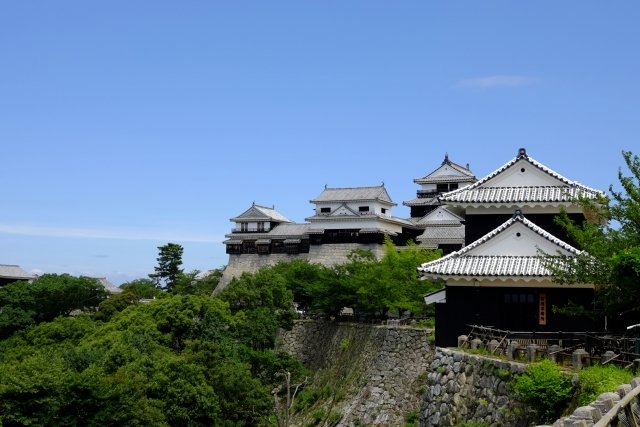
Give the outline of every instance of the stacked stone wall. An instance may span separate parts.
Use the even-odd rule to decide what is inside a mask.
[[[347,398],[335,404],[332,410],[341,413],[341,419],[337,426],[349,427],[370,425],[389,426],[404,426],[406,414],[418,413],[421,403],[421,391],[433,352],[424,329],[379,326],[321,321],[299,321],[291,331],[282,332],[278,340],[279,348],[295,356],[313,371],[345,368],[350,379],[343,381]],[[298,425],[306,425],[305,420],[298,420]]]
[[[420,419],[420,426],[456,426],[470,421],[493,426],[528,426],[535,422],[535,414],[524,404],[517,399],[511,385],[514,375],[522,374],[526,368],[526,364],[497,360],[453,350],[438,348],[430,366]]]

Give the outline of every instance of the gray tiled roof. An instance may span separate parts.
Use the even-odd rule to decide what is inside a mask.
[[[465,226],[458,223],[457,225],[439,226],[430,226],[426,227],[424,233],[416,239],[421,242],[464,244],[465,232]]]
[[[485,187],[463,190],[446,193],[442,196],[441,200],[445,202],[488,203],[502,203],[553,202],[570,202],[580,197],[595,198],[603,193],[577,184],[573,186],[536,186],[514,187]]]
[[[438,197],[435,197],[431,198],[416,198],[406,201],[403,202],[403,205],[411,207],[412,206],[426,206],[439,205],[440,203],[437,198]]]
[[[461,225],[463,218],[458,215],[450,210],[445,206],[441,206],[428,213],[416,222],[417,225],[428,226]]]
[[[473,173],[467,168],[449,160],[448,155],[445,154],[445,158],[440,166],[424,177],[414,179],[414,183],[422,184],[442,182],[463,182],[474,181],[477,179]],[[450,175],[432,176],[446,164],[459,173],[459,175]]]
[[[298,236],[305,235],[310,227],[310,224],[279,224],[268,233],[269,237],[284,236]]]
[[[118,287],[113,284],[106,278],[96,278],[103,287],[110,293],[121,293],[124,291],[119,287]]]
[[[533,277],[538,276],[551,276],[551,272],[545,267],[544,262],[540,256],[524,255],[515,256],[510,254],[498,255],[468,255],[470,251],[486,243],[516,223],[521,223],[537,234],[551,242],[560,248],[574,255],[582,252],[552,235],[546,231],[525,218],[522,214],[518,213],[500,226],[476,241],[458,251],[439,259],[422,265],[418,270],[422,275],[439,277],[450,276],[528,276]]]
[[[306,236],[310,227],[310,224],[282,223],[267,232],[257,233],[252,232],[250,233],[234,233],[225,235],[228,239],[221,242],[224,244],[241,244],[243,240],[279,239],[283,239],[289,237],[301,237]]]
[[[605,195],[601,191],[585,186],[575,181],[570,180],[545,166],[527,155],[525,150],[521,148],[521,151],[515,158],[482,179],[469,186],[440,195],[440,201],[451,203],[494,203],[561,202],[570,202],[579,197],[596,198]],[[556,186],[527,186],[511,187],[491,186],[490,181],[512,167],[520,161],[525,162],[561,182]]]
[[[551,274],[544,265],[544,261],[539,256],[497,256],[468,256],[456,258],[450,258],[444,257],[437,265],[420,267],[420,271],[423,275],[454,276],[551,276]]]
[[[449,182],[455,183],[456,182],[472,182],[476,180],[476,177],[471,174],[470,176],[468,175],[464,176],[458,175],[443,175],[432,177],[427,177],[416,179],[415,178],[414,182],[420,184],[434,183]]]
[[[231,221],[236,221],[236,222],[241,220],[245,221],[254,220],[260,221],[271,220],[275,222],[293,222],[287,218],[273,208],[258,205],[254,203],[251,207],[241,214],[236,217],[232,218]]]
[[[375,219],[392,223],[395,223],[402,226],[414,227],[415,225],[412,221],[398,217],[376,214],[367,213],[366,215],[357,214],[351,215],[341,215],[337,216],[323,215],[314,215],[305,219],[305,220],[314,222],[315,228],[320,227],[328,227],[323,224],[335,222],[345,222],[366,219]]]
[[[26,280],[33,279],[37,276],[31,274],[27,272],[17,265],[0,264],[0,278],[12,279],[21,280]]]
[[[391,199],[383,184],[382,186],[368,187],[338,188],[325,188],[322,193],[310,201],[311,203],[326,202],[344,202],[362,200],[376,200],[391,205],[396,205]]]

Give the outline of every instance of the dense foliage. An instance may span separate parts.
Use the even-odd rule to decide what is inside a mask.
[[[51,321],[58,316],[68,315],[75,310],[95,310],[108,294],[97,279],[85,277],[76,277],[66,274],[44,274],[32,282],[20,281],[12,283],[0,289],[0,339],[5,338],[22,329],[43,322]]]
[[[580,224],[573,222],[565,212],[559,217],[559,222],[583,250],[587,251],[575,259],[561,258],[559,263],[551,265],[560,282],[568,284],[577,283],[596,283],[598,308],[613,321],[618,323],[618,327],[640,322],[640,158],[625,150],[623,157],[627,167],[631,173],[628,177],[620,170],[618,175],[622,191],[616,191],[610,186],[611,197],[600,200],[579,200],[585,211],[586,221]]]
[[[573,387],[570,378],[565,375],[557,364],[547,359],[545,359],[537,363],[530,365],[525,373],[515,379],[514,388],[523,401],[535,409],[543,420],[548,422],[553,421],[558,418],[563,408],[565,408],[571,397],[573,392]]]
[[[0,421],[4,426],[23,425],[71,426],[148,425],[197,425],[244,426],[266,425],[274,407],[271,391],[280,380],[281,373],[287,371],[299,378],[302,367],[288,356],[274,352],[272,346],[277,328],[287,323],[292,314],[292,294],[275,282],[262,281],[250,295],[229,287],[228,294],[243,294],[243,304],[231,304],[225,300],[206,296],[164,294],[152,302],[134,304],[113,313],[107,322],[98,321],[87,315],[72,317],[62,316],[21,331],[0,342]]]
[[[426,249],[410,244],[399,251],[388,238],[385,243],[385,254],[381,260],[377,260],[369,250],[354,250],[346,264],[337,265],[330,268],[300,260],[282,263],[270,268],[265,268],[254,274],[246,273],[232,281],[236,283],[235,289],[254,289],[256,284],[265,281],[279,284],[293,293],[295,302],[300,310],[337,316],[344,307],[351,307],[357,314],[386,317],[390,312],[397,314],[408,312],[420,315],[425,309],[423,297],[428,292],[441,285],[419,279],[416,268],[421,264],[440,257],[440,251]],[[237,295],[236,300],[241,301],[242,297]]]
[[[220,279],[221,271],[215,270],[204,276],[180,271],[181,249],[170,245],[160,247],[159,266],[151,279],[139,279],[122,285],[122,293],[109,296],[96,279],[60,275],[45,275],[30,283],[13,283],[0,290],[0,425],[95,426],[123,425],[248,426],[270,425],[273,414],[275,389],[284,394],[283,377],[299,383],[304,373],[302,366],[290,357],[273,351],[277,329],[290,326],[295,316],[294,295],[300,307],[328,314],[337,314],[345,306],[354,307],[358,312],[385,315],[390,311],[419,313],[423,307],[422,296],[435,285],[418,279],[416,267],[440,254],[412,246],[400,252],[388,240],[386,256],[378,262],[368,251],[355,251],[346,265],[328,268],[301,261],[280,264],[236,279],[215,298],[209,295]]]
[[[620,384],[628,384],[632,379],[634,374],[630,371],[614,365],[608,365],[604,366],[596,365],[580,370],[578,374],[579,378],[578,387],[578,406],[585,406],[596,400],[599,395],[606,392],[613,392]]]

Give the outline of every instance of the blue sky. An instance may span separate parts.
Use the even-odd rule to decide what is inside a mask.
[[[21,265],[25,270],[106,276],[115,283],[148,275],[156,264],[157,247],[170,241],[184,245],[184,268],[206,270],[226,264],[222,241],[233,225],[228,221],[255,202],[272,206],[299,223],[312,212],[309,200],[318,195],[326,184],[334,187],[384,184],[397,205],[392,213],[403,218],[410,214],[401,202],[413,197],[418,187],[411,181],[435,169],[447,151],[452,160],[470,166],[480,178],[514,157],[521,146],[534,158],[570,178],[604,191],[617,180],[623,149],[640,153],[640,3],[631,1],[448,2],[406,1],[246,1],[218,2],[186,1],[32,2],[8,0],[0,3],[0,172],[3,194],[0,204],[0,263]]]

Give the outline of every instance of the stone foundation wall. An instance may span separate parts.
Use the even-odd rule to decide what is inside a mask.
[[[343,384],[347,397],[333,406],[332,410],[340,413],[342,417],[337,425],[348,427],[371,425],[386,426],[404,426],[406,415],[412,412],[418,413],[421,402],[421,390],[433,353],[424,329],[379,326],[321,321],[298,321],[291,331],[280,333],[277,346],[300,359],[306,366],[315,371],[322,370],[343,369],[348,375]],[[303,419],[291,425],[307,425]]]
[[[447,349],[438,348],[429,369],[426,392],[424,398],[420,421],[420,426],[455,426],[471,421],[493,426],[529,426],[536,421],[535,414],[525,405],[517,399],[511,388],[511,381],[514,375],[521,374],[526,370],[526,364],[496,360]]]
[[[230,254],[229,259],[219,283],[214,293],[218,292],[225,288],[230,282],[233,277],[238,277],[244,272],[254,272],[263,267],[275,265],[280,262],[300,259],[326,266],[331,266],[348,262],[348,255],[355,249],[359,249],[370,250],[379,260],[384,254],[384,246],[379,244],[355,244],[334,244],[312,245],[309,253],[291,255],[287,254],[268,254],[264,255],[254,254]]]

